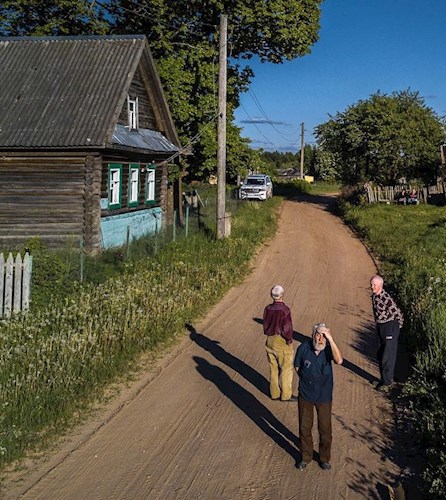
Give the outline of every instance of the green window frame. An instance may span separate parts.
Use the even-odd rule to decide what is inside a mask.
[[[129,164],[128,183],[128,207],[135,207],[139,205],[140,178],[140,168],[138,164]]]
[[[152,205],[155,203],[156,195],[156,180],[155,165],[147,165],[146,170],[145,196],[146,205]]]
[[[116,209],[121,208],[122,204],[122,164],[112,163],[108,165],[108,209]]]

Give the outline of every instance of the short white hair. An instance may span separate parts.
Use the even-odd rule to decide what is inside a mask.
[[[317,333],[323,328],[326,328],[326,324],[322,322],[321,322],[314,324],[312,330],[312,336],[313,336]]]
[[[270,293],[272,298],[275,300],[282,298],[284,294],[284,290],[282,286],[280,285],[277,285],[273,286]]]
[[[370,281],[372,282],[374,281],[379,282],[382,286],[384,283],[384,279],[379,275],[377,274],[373,276]]]

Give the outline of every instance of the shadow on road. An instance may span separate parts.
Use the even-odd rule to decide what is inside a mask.
[[[193,325],[187,324],[186,327],[189,331],[191,340],[211,354],[218,360],[237,372],[261,392],[269,397],[269,381],[250,366],[221,347],[218,341],[210,339],[204,335],[197,332]]]
[[[286,190],[282,192],[278,192],[276,189],[276,194],[280,194],[289,201],[295,202],[299,203],[300,202],[308,203],[318,205],[325,210],[333,213],[337,213],[337,201],[338,193],[316,194],[298,193],[292,190]]]
[[[197,365],[196,369],[204,378],[215,384],[218,389],[242,411],[269,437],[298,463],[300,460],[300,453],[297,449],[298,443],[298,438],[273,415],[269,409],[265,406],[254,396],[240,385],[232,380],[224,370],[202,358],[197,356],[192,356]]]

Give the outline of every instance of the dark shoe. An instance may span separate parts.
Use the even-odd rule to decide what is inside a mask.
[[[298,397],[293,395],[288,399],[286,400],[281,400],[284,402],[296,402],[298,401]]]
[[[330,470],[331,468],[331,464],[327,462],[322,462],[320,465],[321,469],[326,470]]]
[[[379,385],[376,389],[380,392],[385,393],[391,392],[390,391],[393,385],[393,383],[389,383],[391,384],[383,384]]]
[[[298,470],[303,470],[307,467],[308,463],[304,461],[301,461],[301,462],[296,465],[298,466],[296,466]]]

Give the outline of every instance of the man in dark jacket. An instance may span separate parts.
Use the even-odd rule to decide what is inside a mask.
[[[319,435],[319,445],[320,465],[323,470],[331,470],[330,457],[331,459],[332,425],[331,421],[332,407],[333,379],[332,360],[337,364],[342,364],[343,360],[341,353],[331,334],[330,329],[323,323],[317,323],[313,326],[312,339],[301,344],[297,350],[294,365],[299,377],[299,395],[298,399],[299,419],[299,434],[302,456],[302,460],[297,466],[299,470],[304,470],[312,459],[313,451],[313,441],[312,432],[314,411],[316,407]]]
[[[266,336],[267,334],[266,347],[267,355],[270,367],[270,395],[273,400],[290,401],[297,401],[296,397],[292,395],[293,369],[293,364],[294,352],[292,343],[293,339],[293,328],[290,309],[283,301],[284,290],[282,286],[276,285],[271,290],[271,296],[274,302],[265,307],[263,317],[263,329]]]

